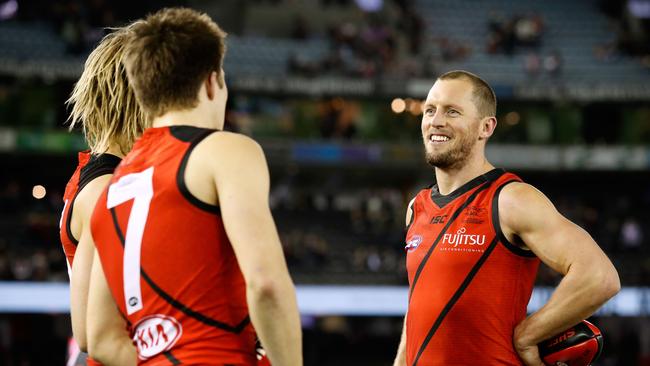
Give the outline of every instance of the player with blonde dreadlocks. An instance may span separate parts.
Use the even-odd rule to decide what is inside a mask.
[[[81,125],[89,150],[78,153],[79,163],[66,188],[64,196],[64,207],[60,223],[60,236],[67,261],[71,284],[71,312],[73,335],[81,351],[86,352],[86,311],[90,271],[93,259],[94,248],[84,244],[77,246],[83,236],[91,234],[89,222],[97,199],[124,155],[129,152],[134,142],[146,126],[147,120],[139,106],[129,84],[122,60],[126,38],[131,30],[128,26],[123,28],[118,28],[106,36],[88,57],[82,74],[75,86],[67,104],[72,106],[70,130]],[[88,365],[100,364],[88,358]],[[136,353],[134,348],[126,351]],[[115,320],[122,320],[117,315]]]

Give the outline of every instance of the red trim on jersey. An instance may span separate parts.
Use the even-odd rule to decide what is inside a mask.
[[[64,208],[61,216],[59,233],[62,245],[66,258],[68,264],[68,268],[72,268],[72,265],[78,241],[73,235],[70,228],[70,223],[74,201],[78,192],[78,185],[81,171],[86,165],[91,157],[90,152],[88,150],[78,153],[78,164],[72,176],[67,184],[63,197],[64,203]]]

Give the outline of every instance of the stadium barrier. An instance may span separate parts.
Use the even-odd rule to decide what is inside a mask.
[[[348,316],[403,316],[406,311],[408,288],[401,286],[353,286],[331,285],[297,285],[298,304],[301,314],[309,316],[343,315]],[[64,283],[30,282],[0,282],[0,313],[69,313],[69,285]],[[650,315],[650,287],[625,287],[598,311],[597,315],[638,316]],[[550,287],[536,287],[528,306],[528,312],[536,311],[549,299],[554,289]]]

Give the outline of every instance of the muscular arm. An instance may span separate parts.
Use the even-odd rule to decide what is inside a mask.
[[[105,278],[101,263],[95,250],[91,273],[88,303],[87,331],[88,341],[88,352],[91,357],[106,366],[116,365],[120,366],[137,365],[137,354],[126,328],[126,322],[120,313],[114,301]]]
[[[289,275],[279,238],[270,210],[268,200],[270,182],[267,165],[261,148],[249,138],[240,135],[221,133],[207,138],[208,147],[213,147],[214,156],[223,156],[213,166],[216,187],[224,225],[246,282],[248,307],[253,324],[272,364],[292,366],[302,365],[302,346],[300,320],[293,283]]]
[[[88,286],[93,258],[94,247],[91,241],[86,238],[90,235],[90,218],[98,198],[112,175],[104,175],[96,178],[87,184],[77,196],[74,204],[72,221],[80,223],[81,233],[74,259],[71,273],[70,296],[71,316],[73,335],[79,346],[83,352],[87,352],[86,331],[86,308],[88,297]]]
[[[529,365],[542,365],[538,355],[537,343],[553,336],[587,318],[620,290],[620,284],[617,272],[611,262],[587,232],[561,215],[543,194],[531,186],[523,183],[511,183],[503,189],[499,198],[499,215],[503,232],[511,242],[529,247],[546,265],[565,276],[549,300],[543,307],[520,323],[515,329],[514,344],[521,357]]]
[[[405,314],[404,321],[402,333],[395,360],[394,361],[393,366],[406,366],[406,321],[408,314]],[[410,201],[407,209],[405,221],[405,226],[408,227],[411,223],[413,211],[413,205],[415,198]]]

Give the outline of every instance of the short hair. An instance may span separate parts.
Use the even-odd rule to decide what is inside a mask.
[[[473,87],[473,97],[474,103],[481,117],[491,117],[496,116],[497,100],[494,92],[487,82],[478,76],[470,72],[462,70],[453,70],[445,73],[438,77],[438,80],[452,80],[463,79],[469,81]]]
[[[133,143],[145,128],[146,118],[142,110],[138,104],[133,90],[129,84],[126,72],[122,63],[126,41],[129,35],[130,27],[117,29],[103,38],[87,59],[82,73],[66,103],[72,106],[70,117],[70,130],[81,124],[86,141],[92,154],[103,154],[113,145],[118,147],[124,155],[130,151]]]
[[[203,81],[214,71],[219,75],[218,82],[222,87],[222,66],[226,48],[225,43],[226,33],[207,15],[188,8],[165,8],[153,14],[148,15],[145,20],[135,23],[131,39],[127,46],[126,56],[124,60],[129,80],[133,86],[138,102],[150,118],[158,117],[172,110],[182,110],[194,108],[198,103],[198,91]]]

